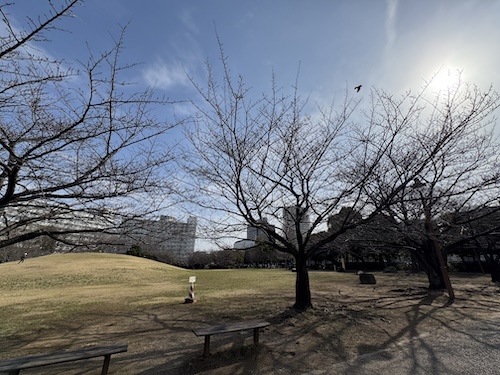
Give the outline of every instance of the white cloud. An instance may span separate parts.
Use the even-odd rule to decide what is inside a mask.
[[[399,0],[386,0],[387,4],[386,27],[386,50],[389,50],[393,45],[396,39],[396,16],[398,4]]]
[[[181,86],[189,86],[190,83],[186,69],[181,64],[167,64],[162,59],[158,59],[154,63],[146,68],[142,73],[145,80],[148,85],[161,89],[165,89],[165,90]]]

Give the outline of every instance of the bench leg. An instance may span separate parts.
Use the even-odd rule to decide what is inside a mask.
[[[259,328],[254,328],[254,344],[257,346],[259,343]]]
[[[210,337],[210,335],[206,335],[205,338],[204,347],[204,351],[203,356],[205,357],[209,355]]]
[[[101,375],[106,375],[108,372],[110,362],[111,354],[107,355],[105,355]]]

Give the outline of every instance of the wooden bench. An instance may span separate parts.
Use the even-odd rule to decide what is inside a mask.
[[[254,344],[258,346],[259,340],[259,329],[269,326],[271,324],[269,322],[261,320],[254,320],[250,321],[245,321],[228,323],[195,329],[192,330],[196,336],[205,336],[204,351],[203,355],[204,357],[209,355],[210,339],[211,335],[220,334],[234,332],[245,330],[253,329]]]
[[[104,361],[101,373],[103,375],[107,374],[110,362],[111,355],[117,353],[126,352],[128,349],[128,344],[114,344],[116,345],[100,346],[94,346],[72,350],[68,350],[44,354],[32,355],[24,357],[0,360],[0,373],[4,372],[8,372],[9,375],[18,375],[21,370],[69,362],[104,356]]]

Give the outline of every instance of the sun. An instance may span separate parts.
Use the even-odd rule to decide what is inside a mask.
[[[430,82],[429,87],[435,92],[449,91],[457,88],[460,83],[464,79],[463,71],[455,67],[450,66],[446,67],[441,67],[433,76]]]

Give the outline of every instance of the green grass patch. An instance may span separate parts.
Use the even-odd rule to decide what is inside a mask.
[[[151,307],[181,304],[188,295],[189,289],[188,278],[196,275],[195,296],[208,309],[224,310],[230,301],[242,297],[256,296],[256,301],[262,296],[289,294],[293,298],[296,274],[287,270],[273,269],[188,270],[142,258],[123,255],[87,253],[79,254],[60,254],[28,259],[23,263],[12,262],[0,264],[0,308],[3,317],[0,321],[0,336],[4,337],[16,334],[27,334],[31,331],[42,329],[58,322],[76,320],[81,316],[98,314],[103,316],[117,312],[125,313]],[[345,279],[345,274],[330,272],[310,272],[311,288],[325,288]]]

